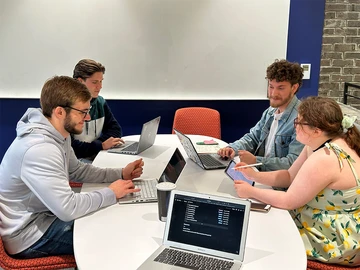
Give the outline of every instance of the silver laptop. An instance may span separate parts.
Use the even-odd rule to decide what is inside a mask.
[[[125,142],[125,144],[118,148],[112,148],[107,151],[111,153],[127,154],[136,155],[142,152],[147,149],[153,145],[156,137],[161,117],[160,116],[148,122],[144,123],[142,129],[139,141],[137,142],[133,141],[129,141]]]
[[[240,269],[244,258],[245,247],[249,217],[250,207],[250,201],[233,198],[223,197],[177,190],[173,190],[169,199],[168,217],[165,228],[163,243],[138,269],[140,270],[187,269]]]
[[[188,157],[202,168],[206,170],[217,169],[222,169],[226,168],[230,160],[223,160],[218,154],[214,153],[198,153],[191,140],[191,139],[179,131],[174,128],[174,131],[181,143],[185,150]]]
[[[157,201],[157,195],[156,184],[160,182],[170,182],[175,183],[178,179],[186,164],[185,160],[178,148],[176,148],[174,152],[164,170],[159,178],[160,179],[143,180],[141,179],[137,180],[133,180],[133,182],[136,187],[141,189],[141,191],[136,193],[130,194],[118,200],[119,204],[140,203],[149,202],[153,202]]]

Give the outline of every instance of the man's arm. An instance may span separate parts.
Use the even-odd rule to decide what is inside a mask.
[[[270,106],[268,109],[264,111],[261,118],[258,122],[254,127],[250,129],[250,132],[246,134],[241,138],[238,140],[234,142],[229,144],[229,147],[233,148],[235,152],[236,156],[238,151],[239,150],[245,150],[254,153],[259,145],[260,141],[261,135],[262,130],[268,118],[268,113],[271,108]]]
[[[75,155],[72,149],[68,154],[70,159],[69,160],[69,178],[76,182],[87,182],[100,183],[105,182],[109,183],[114,181],[118,179],[122,179],[122,168],[101,168],[94,166],[90,164],[86,164],[78,160]]]
[[[21,169],[21,177],[24,182],[38,199],[53,213],[63,221],[70,221],[102,208],[116,203],[116,197],[113,191],[108,188],[101,189],[93,192],[83,193],[74,193],[69,186],[64,157],[64,154],[57,146],[47,143],[32,146],[25,154]]]
[[[116,138],[121,138],[122,136],[122,129],[112,113],[111,110],[106,101],[105,100],[104,107],[104,112],[105,116],[103,130],[102,128],[102,133],[98,140],[102,141],[103,142],[107,140],[107,139],[111,137]]]
[[[90,157],[97,154],[99,151],[103,150],[102,143],[103,142],[98,139],[91,142],[86,142],[78,140],[75,139],[72,134],[71,138],[72,142],[72,147],[78,159],[79,158],[85,158]]]

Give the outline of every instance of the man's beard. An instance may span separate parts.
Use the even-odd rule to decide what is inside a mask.
[[[290,103],[290,102],[293,97],[290,93],[289,96],[284,99],[280,100],[278,100],[272,101],[270,98],[270,106],[276,108],[280,107],[286,104]]]
[[[70,116],[68,114],[65,120],[64,128],[68,133],[72,134],[76,134],[78,135],[82,133],[82,129],[80,130],[76,129],[76,126],[77,124],[73,122]]]

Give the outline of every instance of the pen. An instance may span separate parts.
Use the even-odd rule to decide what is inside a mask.
[[[253,167],[262,165],[262,163],[254,163],[256,164],[252,164],[236,167],[231,168],[235,170],[239,169]]]

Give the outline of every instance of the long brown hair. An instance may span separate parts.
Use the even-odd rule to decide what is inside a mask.
[[[356,152],[359,157],[360,155],[360,133],[356,126],[354,125],[346,130],[342,126],[343,114],[341,109],[338,103],[334,99],[322,97],[315,96],[313,97],[309,97],[303,100],[300,105],[298,109],[299,114],[303,120],[304,120],[311,126],[316,127],[320,129],[325,132],[330,138],[340,137],[344,139],[350,148]]]

